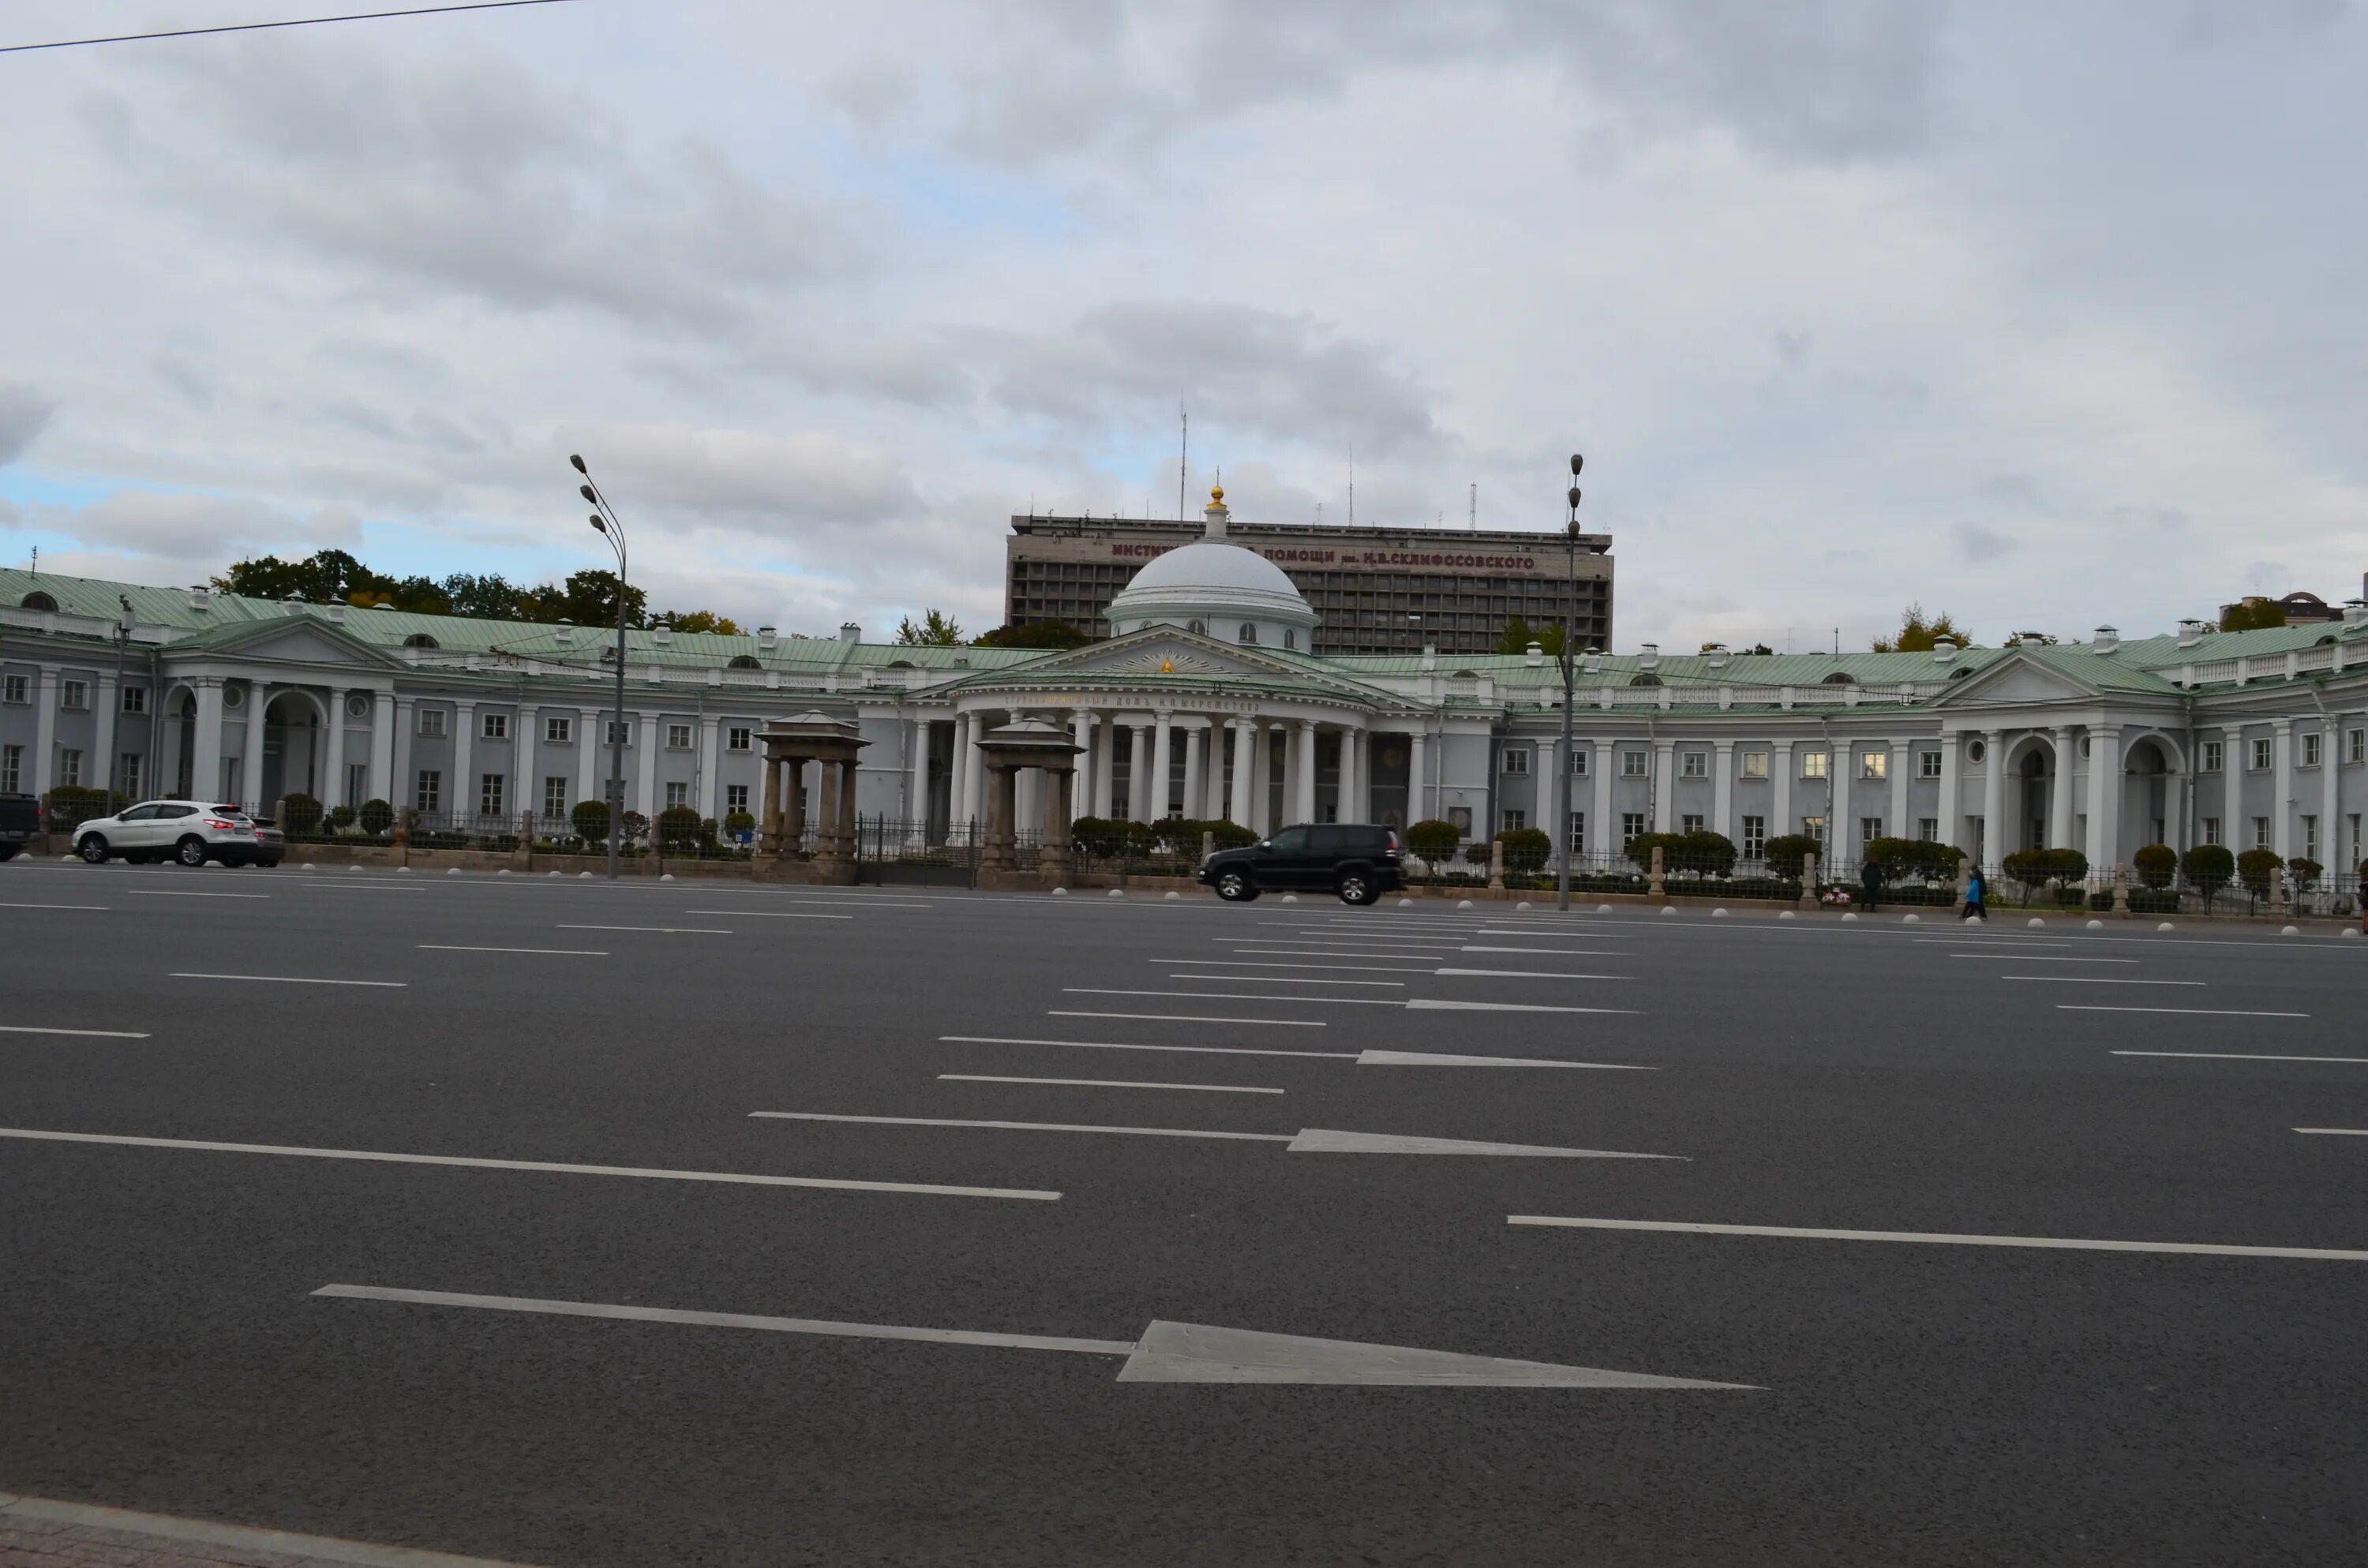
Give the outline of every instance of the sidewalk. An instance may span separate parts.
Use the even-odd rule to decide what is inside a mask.
[[[0,1494],[0,1568],[322,1568],[328,1564],[384,1568],[527,1568],[523,1565],[408,1548],[385,1546]]]

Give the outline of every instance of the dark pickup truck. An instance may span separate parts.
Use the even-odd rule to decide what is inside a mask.
[[[0,794],[0,861],[11,860],[28,845],[40,842],[43,831],[41,808],[37,799],[30,794]]]

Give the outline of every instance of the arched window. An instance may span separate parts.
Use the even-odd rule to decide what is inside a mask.
[[[1238,640],[1242,644],[1255,644],[1258,641],[1257,628],[1254,623],[1246,623],[1240,625]]]
[[[909,669],[915,667],[909,660],[898,659],[890,662],[885,667],[892,669]]]
[[[21,608],[31,610],[45,611],[56,611],[59,607],[54,597],[46,592],[37,590],[25,596],[20,602]]]
[[[1286,628],[1284,633],[1284,646],[1288,649],[1295,649],[1295,630]]]
[[[424,632],[416,632],[404,637],[403,643],[404,647],[429,649],[438,649],[440,645],[436,638]]]
[[[1198,619],[1188,621],[1188,631],[1197,634],[1205,634],[1207,631],[1206,623]]]
[[[1660,677],[1653,674],[1645,673],[1633,676],[1627,685],[1635,687],[1659,687],[1665,684]]]
[[[1948,678],[1952,680],[1964,679],[1973,673],[1971,667],[1961,667],[1952,671]]]
[[[1823,678],[1820,684],[1841,685],[1857,685],[1854,677],[1846,672],[1835,671]]]
[[[734,669],[757,669],[761,667],[759,662],[756,657],[746,654],[734,656],[728,663],[727,667]]]

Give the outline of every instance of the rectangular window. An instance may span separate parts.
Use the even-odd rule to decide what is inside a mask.
[[[731,785],[725,787],[725,809],[727,814],[748,812],[750,787],[746,785]]]
[[[546,717],[544,740],[548,744],[572,744],[573,733],[573,719],[565,717]]]
[[[421,737],[438,738],[445,736],[448,729],[448,714],[443,709],[422,708],[419,711],[417,733]]]
[[[1742,753],[1740,756],[1740,777],[1746,779],[1766,779],[1769,776],[1769,753],[1763,750],[1749,750]]]
[[[1918,836],[1922,842],[1940,842],[1940,824],[1937,818],[1918,819]]]
[[[1881,780],[1887,777],[1888,753],[1881,751],[1870,751],[1861,756],[1861,777],[1864,779]]]
[[[1587,849],[1585,812],[1572,812],[1569,817],[1567,829],[1570,853],[1575,857],[1584,855]]]
[[[2271,819],[2265,816],[2258,816],[2251,819],[2253,847],[2262,849],[2271,848]]]
[[[1645,815],[1640,812],[1624,812],[1622,817],[1622,838],[1623,853],[1628,845],[1645,832]]]
[[[14,793],[20,792],[22,788],[22,761],[24,747],[20,744],[0,745],[0,792]]]
[[[1942,776],[1944,753],[1938,751],[1926,751],[1918,753],[1918,777],[1926,778],[1938,778]]]
[[[1884,819],[1879,817],[1861,817],[1861,844],[1862,848],[1874,840],[1884,836]]]
[[[1508,808],[1502,811],[1501,828],[1505,831],[1517,831],[1525,829],[1527,825],[1526,811]]]
[[[439,770],[420,770],[417,775],[414,809],[423,812],[435,812],[441,810],[441,775]]]
[[[481,815],[497,817],[503,815],[505,811],[505,789],[506,776],[499,773],[482,774],[478,809]]]
[[[666,732],[666,744],[669,749],[687,750],[692,746],[692,726],[686,723],[669,723]]]
[[[79,787],[83,782],[82,775],[83,751],[74,748],[62,748],[59,755],[59,784],[70,787]]]
[[[27,704],[29,700],[28,676],[19,674],[0,675],[0,700],[9,704]]]
[[[87,681],[67,679],[61,682],[61,708],[69,710],[84,710],[89,707],[89,688]]]
[[[1647,754],[1642,751],[1626,751],[1622,754],[1622,777],[1634,778],[1645,777]]]
[[[1828,754],[1823,750],[1803,752],[1801,761],[1801,777],[1804,778],[1824,778],[1827,777],[1828,767]]]
[[[2272,765],[2272,741],[2268,738],[2257,738],[2251,741],[2251,769],[2258,771],[2270,769]]]
[[[1500,771],[1507,775],[1527,775],[1530,770],[1531,752],[1526,748],[1507,748],[1500,753]]]
[[[746,753],[752,749],[752,733],[750,728],[734,726],[727,729],[727,750],[736,753]]]
[[[1757,860],[1764,858],[1768,835],[1765,816],[1747,815],[1740,820],[1742,828],[1740,851],[1742,858],[1748,860]]]
[[[2347,819],[2350,851],[2348,869],[2356,869],[2362,859],[2362,814],[2351,813]]]
[[[1570,774],[1574,777],[1583,778],[1588,776],[1590,767],[1588,751],[1582,745],[1575,744],[1571,749],[1570,763]]]
[[[496,712],[488,712],[481,715],[481,738],[488,740],[505,740],[508,738],[508,716]]]
[[[666,809],[685,808],[689,805],[688,782],[669,782],[665,785],[665,804]]]
[[[2202,843],[2214,846],[2223,843],[2221,818],[2206,816],[2201,819]]]
[[[566,818],[569,814],[570,782],[564,776],[547,776],[543,781],[541,815],[550,818]]]
[[[2368,762],[2368,729],[2353,729],[2347,732],[2346,760],[2351,763]]]
[[[121,711],[128,714],[144,714],[147,710],[148,687],[142,686],[127,685],[121,688]]]
[[[2322,740],[2320,733],[2314,731],[2305,731],[2301,735],[2301,767],[2320,767]]]
[[[350,763],[346,766],[346,788],[342,804],[358,806],[368,799],[368,763]]]
[[[1691,779],[1705,778],[1708,775],[1708,754],[1697,751],[1687,751],[1679,754],[1680,765],[1679,773],[1681,778]]]
[[[630,721],[612,720],[607,721],[606,733],[606,744],[612,746],[621,744],[631,744]]]
[[[1687,813],[1680,816],[1680,831],[1689,834],[1702,832],[1706,824],[1705,815],[1698,813]]]
[[[2317,847],[2317,835],[2318,817],[2313,814],[2305,814],[2300,818],[2302,834],[2302,853],[2301,858],[2316,861],[2318,858]]]
[[[120,760],[123,793],[131,800],[138,801],[143,793],[143,768],[144,757],[140,754],[128,753],[122,755]]]
[[[2223,742],[2213,741],[2203,743],[2201,772],[2218,773],[2225,769],[2225,746]]]
[[[1804,835],[1813,838],[1822,846],[1825,843],[1827,820],[1823,815],[1804,815],[1801,820],[1801,831]]]

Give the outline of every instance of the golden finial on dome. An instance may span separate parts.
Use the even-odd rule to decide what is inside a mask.
[[[1212,504],[1223,506],[1224,494],[1221,483],[1213,485],[1211,492]]]

